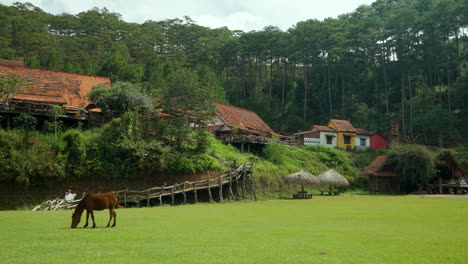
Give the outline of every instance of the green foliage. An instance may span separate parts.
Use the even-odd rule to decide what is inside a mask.
[[[29,131],[31,131],[35,130],[37,123],[37,118],[34,117],[30,115],[23,113],[13,118],[13,125],[15,128],[22,129]]]
[[[148,111],[152,109],[153,105],[150,98],[143,90],[140,86],[129,83],[119,82],[113,84],[111,88],[104,85],[99,85],[94,87],[87,97],[105,112],[109,111],[117,117],[129,111]]]
[[[26,133],[22,130],[0,130],[0,180],[15,180],[21,184],[28,185],[37,181],[40,182],[45,178],[50,177],[55,177],[59,179],[65,177],[64,162],[62,155],[58,152],[59,146],[55,142],[52,137],[35,132],[30,132]]]
[[[425,184],[427,184],[435,172],[435,161],[430,152],[426,147],[419,145],[399,145],[391,150],[388,157],[390,164],[395,164],[396,171],[401,176],[400,180],[407,193],[417,190],[421,191]]]

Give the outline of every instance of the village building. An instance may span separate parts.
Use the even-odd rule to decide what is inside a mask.
[[[426,189],[428,193],[449,194],[463,194],[468,192],[468,183],[464,177],[465,173],[462,167],[454,156],[454,155],[449,152],[444,152],[435,158],[435,173],[426,186],[421,186]],[[400,192],[401,175],[397,173],[395,164],[389,163],[387,156],[378,156],[367,166],[360,172],[360,176],[367,177],[368,181],[369,192],[380,193],[395,193]]]
[[[239,147],[242,152],[246,151],[249,152],[262,149],[268,142],[273,141],[280,142],[289,145],[297,145],[298,143],[286,136],[274,132],[267,123],[262,120],[254,111],[232,105],[221,103],[216,103],[215,120],[206,127],[219,139]]]
[[[293,135],[300,143],[301,145],[310,146],[316,146],[318,145],[330,147],[336,147],[337,138],[337,134],[335,130],[331,128],[326,126],[315,125],[310,129],[312,130],[297,133]]]
[[[355,144],[356,130],[349,121],[345,120],[342,120],[330,119],[327,126],[333,129],[337,132],[337,148],[344,149],[353,149],[355,148]]]
[[[89,110],[94,107],[87,97],[88,94],[94,86],[101,84],[111,86],[110,78],[54,71],[31,68],[26,67],[23,62],[4,60],[0,60],[0,74],[5,76],[14,75],[23,79],[29,86],[22,89],[21,93],[14,95],[8,108],[4,106],[0,107],[0,116],[16,115],[22,113],[26,113],[38,117],[46,117],[52,105],[58,105],[64,110],[64,114],[60,118],[70,120],[86,120],[89,116]]]
[[[355,145],[356,149],[361,150],[368,150],[371,146],[371,133],[369,132],[365,129],[360,128],[356,128]]]
[[[383,149],[387,149],[387,139],[380,134],[376,131],[370,133],[370,148],[374,150]]]
[[[400,179],[399,175],[395,171],[395,167],[393,164],[389,164],[386,156],[377,156],[373,161],[360,172],[360,176],[367,177],[368,182],[368,186],[369,192],[374,193],[396,193],[400,192]]]
[[[227,135],[237,135],[235,134],[254,135],[268,137],[279,136],[279,134],[275,133],[255,112],[244,108],[222,103],[216,103],[215,121],[213,123],[208,125],[208,129],[214,133],[216,137],[221,137]]]

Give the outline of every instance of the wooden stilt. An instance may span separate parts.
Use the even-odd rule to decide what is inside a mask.
[[[164,187],[161,187],[159,197],[160,206],[164,205],[163,204],[162,199],[162,194],[164,190]]]
[[[183,203],[185,206],[186,202],[186,195],[185,188],[186,182],[184,182],[183,185]]]
[[[223,193],[222,184],[222,180],[221,175],[218,180],[219,190],[219,202],[223,202]]]
[[[242,199],[246,199],[246,175],[245,164],[243,164],[242,175]]]
[[[172,186],[171,189],[171,204],[173,207],[175,203],[174,190],[174,186]]]
[[[127,207],[127,195],[128,187],[124,193],[124,206]]]
[[[194,200],[196,204],[198,202],[197,193],[197,187],[195,182],[193,183],[194,193]]]
[[[208,192],[209,196],[209,201],[211,204],[212,200],[212,197],[210,183],[210,179],[207,179]]]
[[[147,207],[150,207],[150,192],[151,191],[147,190]]]
[[[229,187],[228,200],[231,201],[234,197],[232,189],[232,175],[233,174],[229,173]]]

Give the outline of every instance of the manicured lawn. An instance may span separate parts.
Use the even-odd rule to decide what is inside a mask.
[[[386,263],[468,263],[468,199],[438,199],[415,196],[347,196],[336,197],[315,197],[311,200],[281,200],[216,204],[206,204],[171,207],[136,209],[117,209],[117,228],[104,228],[108,218],[108,212],[97,212],[96,217],[98,229],[70,229],[71,211],[42,212],[16,211],[0,212],[0,263],[175,263]],[[84,224],[84,216],[79,227]]]

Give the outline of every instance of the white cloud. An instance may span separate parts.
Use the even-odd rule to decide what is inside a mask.
[[[185,16],[189,16],[201,25],[215,28],[225,26],[231,29],[238,29],[246,31],[259,30],[268,25],[273,25],[285,30],[301,21],[314,18],[319,20],[329,17],[334,17],[344,13],[351,12],[360,5],[371,3],[376,0],[258,0],[139,0],[130,1],[126,0],[80,0],[76,1],[60,0],[28,0],[23,2],[30,2],[47,12],[55,14],[66,13],[76,14],[96,7],[102,8],[106,7],[111,11],[120,13],[125,21],[141,23],[147,20],[153,20],[157,21]],[[3,4],[9,5],[19,0],[2,0]]]

